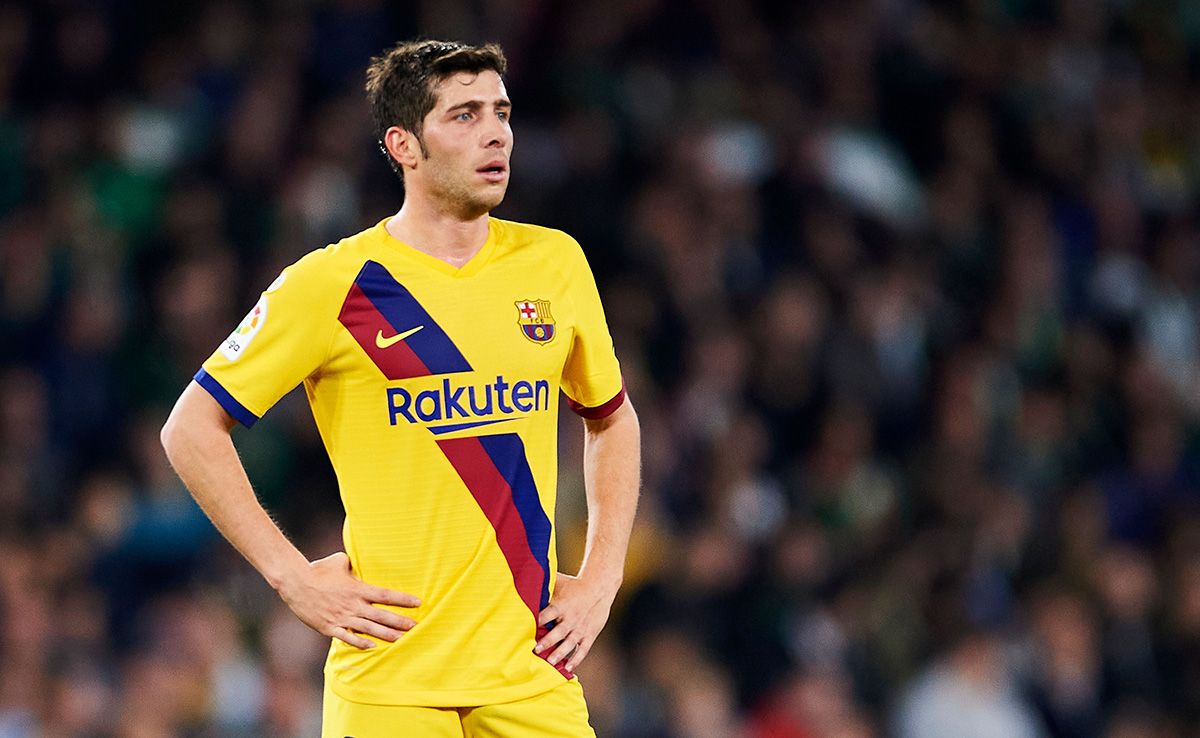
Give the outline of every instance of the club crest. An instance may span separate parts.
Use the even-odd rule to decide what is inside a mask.
[[[546,300],[523,300],[515,302],[518,313],[518,323],[524,336],[534,343],[543,344],[552,341],[555,335],[555,323],[550,310],[550,303]]]

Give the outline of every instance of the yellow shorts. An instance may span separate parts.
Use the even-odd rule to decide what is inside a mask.
[[[351,702],[333,693],[327,683],[324,691],[322,738],[594,738],[595,734],[589,723],[587,708],[578,679],[573,679],[547,692],[519,701],[484,706],[456,708],[374,705]]]

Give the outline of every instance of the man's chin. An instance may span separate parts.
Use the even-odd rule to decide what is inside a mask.
[[[507,187],[505,182],[503,186],[476,187],[464,188],[448,188],[440,191],[434,190],[434,199],[449,211],[455,213],[457,217],[463,220],[471,220],[485,215],[501,204],[506,193]]]
[[[464,209],[476,217],[484,215],[499,206],[502,202],[506,193],[506,187],[493,192],[480,193],[478,197],[472,199]]]

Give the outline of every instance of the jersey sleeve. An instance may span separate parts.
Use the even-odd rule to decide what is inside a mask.
[[[284,395],[318,370],[326,358],[337,314],[330,314],[328,302],[329,288],[322,280],[323,252],[317,250],[285,269],[265,291],[241,323],[204,363],[193,379],[211,394],[231,416],[248,428]]]
[[[569,279],[569,287],[575,310],[575,323],[571,346],[563,369],[561,385],[571,409],[584,418],[595,419],[606,417],[620,407],[625,398],[625,387],[594,277],[579,245],[572,240],[571,245],[574,251]]]

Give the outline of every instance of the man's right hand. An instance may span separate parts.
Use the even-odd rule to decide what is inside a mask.
[[[282,582],[278,588],[279,595],[301,621],[321,634],[339,639],[352,646],[362,649],[374,648],[376,643],[357,634],[366,634],[388,642],[394,642],[417,623],[413,619],[376,606],[380,604],[408,607],[420,606],[420,600],[413,595],[367,584],[354,576],[348,556],[343,552],[336,552],[330,556],[311,562],[306,570]]]

